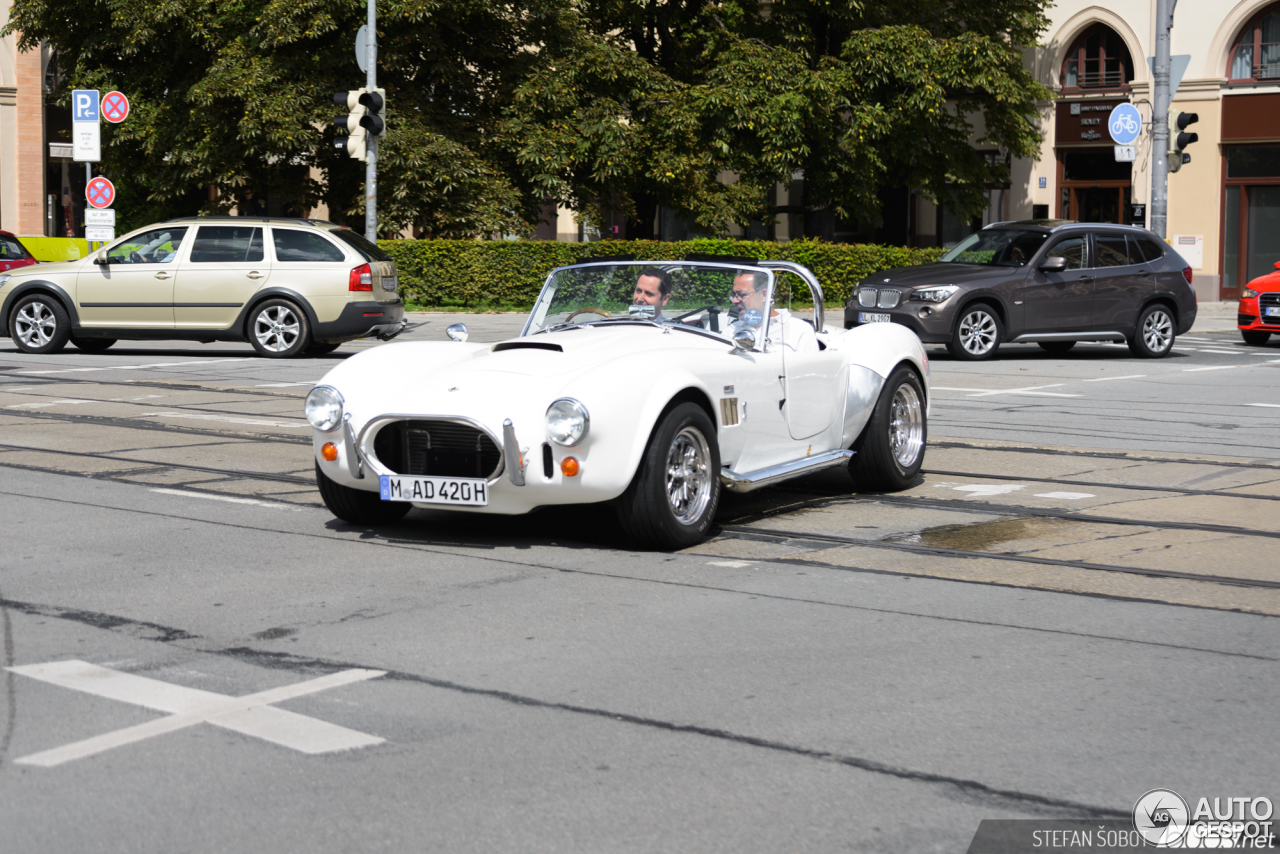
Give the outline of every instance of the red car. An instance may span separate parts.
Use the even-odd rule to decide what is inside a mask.
[[[1278,272],[1262,276],[1252,281],[1242,290],[1238,310],[1238,325],[1245,343],[1252,345],[1265,345],[1271,333],[1280,334],[1280,262],[1276,262],[1275,266]]]
[[[6,271],[39,263],[25,248],[11,232],[0,230],[0,272]]]

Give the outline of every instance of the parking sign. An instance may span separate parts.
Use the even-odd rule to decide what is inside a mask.
[[[100,105],[99,90],[73,90],[72,97],[73,122],[98,122],[100,118]]]

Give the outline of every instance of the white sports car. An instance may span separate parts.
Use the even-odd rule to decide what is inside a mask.
[[[825,329],[822,288],[809,270],[795,263],[729,259],[647,263],[613,257],[560,268],[550,273],[520,336],[494,344],[467,343],[464,326],[449,327],[451,341],[391,343],[354,356],[330,372],[309,394],[304,411],[314,430],[317,481],[326,506],[339,518],[362,525],[394,521],[416,507],[502,514],[522,514],[547,505],[614,502],[623,530],[643,546],[673,550],[698,543],[712,527],[722,488],[742,492],[831,467],[847,465],[860,490],[898,491],[911,485],[924,459],[930,396],[928,359],[918,338],[901,324],[870,324],[846,331]],[[812,306],[812,321],[783,308],[792,302]]]

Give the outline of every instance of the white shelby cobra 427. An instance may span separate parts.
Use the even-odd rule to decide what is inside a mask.
[[[847,466],[859,490],[882,492],[905,489],[914,481],[924,458],[930,396],[928,359],[918,338],[901,324],[869,324],[846,331],[825,329],[822,289],[810,270],[791,262],[638,262],[617,258],[559,267],[549,275],[520,336],[494,344],[467,343],[464,326],[449,327],[451,341],[391,343],[354,356],[331,371],[308,395],[304,412],[314,431],[317,481],[326,506],[339,518],[361,525],[395,521],[415,507],[517,515],[545,506],[613,502],[624,531],[642,545],[665,550],[687,547],[704,539],[713,523],[722,489],[744,492],[834,466]],[[812,306],[812,321],[779,307],[792,302]]]

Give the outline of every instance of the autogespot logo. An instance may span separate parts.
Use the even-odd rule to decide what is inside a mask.
[[[1174,848],[1182,840],[1187,831],[1189,819],[1189,809],[1185,800],[1175,792],[1165,789],[1154,789],[1144,794],[1136,803],[1133,812],[1133,823],[1135,828],[1149,844]]]

